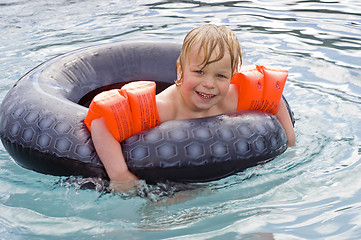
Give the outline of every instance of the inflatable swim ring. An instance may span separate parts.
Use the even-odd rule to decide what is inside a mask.
[[[54,58],[40,65],[29,72],[18,81],[5,97],[0,108],[0,137],[7,151],[20,166],[42,173],[63,176],[76,176],[108,178],[103,166],[95,151],[89,132],[83,121],[87,113],[87,107],[94,96],[102,91],[120,87],[126,83],[136,80],[151,80],[157,82],[157,92],[162,91],[176,80],[176,60],[182,47],[179,43],[114,43],[82,49]],[[283,129],[275,116],[260,112],[240,112],[232,114],[198,119],[170,121],[131,137],[122,143],[125,158],[130,170],[141,178],[154,181],[164,179],[190,182],[214,180],[227,176],[263,162],[269,161],[285,151],[287,147],[287,140]]]

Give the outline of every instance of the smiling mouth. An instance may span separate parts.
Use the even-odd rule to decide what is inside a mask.
[[[217,95],[211,94],[207,94],[199,92],[196,91],[198,95],[202,97],[202,98],[209,99],[210,99],[216,96]]]

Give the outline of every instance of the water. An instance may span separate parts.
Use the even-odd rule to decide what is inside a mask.
[[[80,184],[71,184],[62,178],[39,174],[22,168],[16,165],[0,143],[0,239],[352,239],[358,239],[361,234],[361,129],[361,4],[357,0],[283,1],[145,1],[112,1],[70,0],[46,1],[0,0],[0,96],[1,100],[16,81],[30,69],[53,57],[78,48],[116,41],[151,40],[165,40],[180,42],[189,30],[203,23],[224,24],[234,30],[243,46],[245,60],[252,63],[283,66],[291,72],[284,92],[296,115],[297,146],[289,149],[286,153],[261,167],[256,167],[218,181],[195,186],[149,186],[140,181],[140,190],[130,194],[108,194],[102,191],[80,190]]]

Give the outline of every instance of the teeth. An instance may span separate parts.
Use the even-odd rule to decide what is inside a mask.
[[[198,94],[204,98],[209,98],[207,99],[214,97],[215,95],[200,93],[201,92],[197,92]]]

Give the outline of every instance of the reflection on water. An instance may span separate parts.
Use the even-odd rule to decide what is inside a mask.
[[[100,239],[320,239],[357,239],[361,234],[360,174],[361,170],[360,118],[361,114],[361,4],[357,1],[255,1],[92,1],[88,0],[34,1],[9,0],[0,2],[0,100],[22,75],[40,63],[60,54],[79,48],[116,41],[162,40],[180,42],[188,31],[198,25],[208,22],[227,25],[234,30],[243,47],[245,62],[281,66],[288,69],[290,73],[285,92],[296,118],[297,145],[273,161],[218,181],[190,186],[172,184],[150,186],[141,181],[140,188],[130,194],[107,193],[105,183],[86,179],[70,182],[61,178],[39,174],[21,168],[14,163],[0,144],[0,237],[6,239],[83,239],[89,237]],[[81,186],[85,187],[94,186],[99,191],[81,190]]]

